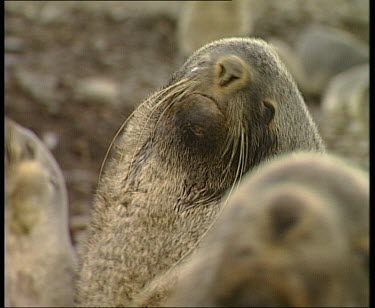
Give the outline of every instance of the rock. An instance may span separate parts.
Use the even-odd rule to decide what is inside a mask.
[[[312,22],[324,24],[349,32],[358,38],[368,43],[369,37],[369,18],[370,14],[369,7],[369,0],[359,0],[355,1],[351,0],[332,0],[328,1],[322,0],[309,0],[303,2],[301,5],[304,11],[313,18]]]
[[[118,84],[112,80],[98,77],[92,77],[85,79],[81,80],[75,85],[73,90],[75,99],[80,102],[102,104],[117,105],[119,100],[120,90]]]
[[[54,23],[63,22],[67,20],[71,15],[71,11],[73,7],[74,3],[75,2],[69,1],[56,2],[52,1],[46,1],[44,5],[41,9],[39,13],[39,17],[37,21],[42,24],[50,24]]]
[[[190,55],[197,49],[209,42],[221,38],[235,36],[245,36],[252,32],[251,16],[248,12],[248,0],[238,0],[236,1],[225,1],[213,3],[209,1],[194,1],[184,2],[178,17],[178,22],[177,39],[181,55],[185,57]]]
[[[16,37],[7,36],[5,39],[5,47],[4,45],[5,52],[14,53],[23,53],[25,50],[25,44],[23,39]]]
[[[105,10],[108,14],[115,21],[121,21],[130,16],[135,17],[148,17],[160,15],[164,15],[172,18],[176,18],[182,4],[180,1],[110,1],[106,2],[100,1],[90,1],[96,3],[103,5],[102,6],[101,10]],[[86,1],[87,3],[91,2]]]
[[[42,137],[42,139],[44,143],[47,147],[50,150],[54,150],[58,144],[59,140],[59,138],[57,134],[53,132],[45,132]]]
[[[85,14],[102,15],[106,15],[116,22],[120,22],[131,16],[153,16],[163,14],[167,15],[171,17],[176,17],[181,4],[177,1],[128,1],[10,1],[5,3],[5,10],[7,13],[18,14],[25,17],[30,20],[45,24],[67,20],[74,11],[79,11]]]
[[[353,35],[337,29],[314,25],[301,32],[296,42],[295,48],[297,56],[303,67],[306,76],[302,87],[305,92],[315,95],[319,95],[325,88],[332,77],[358,64],[365,63],[369,61],[369,47],[357,39]]]
[[[39,15],[39,12],[43,6],[45,1],[6,1],[4,7],[6,15],[7,14],[13,14],[20,15],[28,19],[29,20],[33,21],[37,19]]]
[[[20,60],[18,55],[10,54],[5,53],[4,58],[4,80],[5,86],[8,84],[9,80],[9,72],[10,68],[14,67],[19,61]],[[9,103],[6,100],[5,104]]]
[[[361,40],[368,43],[369,39],[369,0],[360,0],[356,1],[350,0],[306,0],[302,1],[296,0],[286,0],[282,1],[266,0],[261,1],[255,0],[247,0],[250,2],[248,14],[251,14],[254,22],[254,28],[255,34],[263,36],[271,34],[277,36],[281,35],[284,39],[289,38],[293,40],[287,43],[292,42],[301,26],[312,23],[316,23],[341,29],[351,33]]]
[[[295,79],[301,90],[305,95],[314,96],[321,96],[331,79],[336,75],[356,65],[368,62],[369,58],[369,48],[363,43],[358,40],[352,35],[340,30],[316,25],[312,25],[300,33],[296,42],[294,48],[282,40],[272,37],[269,41],[276,49],[282,61]]]
[[[13,54],[9,54],[5,53],[4,58],[4,63],[5,69],[6,69],[13,66],[18,62],[19,62],[19,56]]]
[[[369,167],[369,69],[369,64],[364,64],[352,68],[334,77],[329,84],[322,98],[322,119],[321,128],[322,134],[327,144],[328,149],[338,154],[351,159],[367,170]]]
[[[58,84],[58,80],[57,76],[50,74],[45,74],[34,72],[21,68],[17,68],[15,71],[15,76],[16,82],[21,89],[25,94],[29,96],[37,102],[45,106],[50,114],[58,114],[60,107],[60,99],[59,94],[57,91]]]

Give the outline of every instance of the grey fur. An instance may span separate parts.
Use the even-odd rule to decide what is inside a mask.
[[[179,272],[180,277],[175,292],[163,306],[206,307],[204,306],[260,307],[367,307],[369,303],[369,175],[348,162],[331,155],[321,155],[314,153],[296,153],[277,158],[261,167],[253,174],[244,179],[238,191],[232,197],[215,225],[207,235],[200,250]]]
[[[80,306],[127,306],[156,277],[162,275],[191,252],[215,220],[222,206],[221,202],[225,194],[243,174],[261,162],[281,153],[299,150],[324,151],[322,141],[315,125],[295,84],[271,47],[261,40],[233,38],[220,40],[207,45],[195,52],[172,77],[167,86],[142,103],[130,118],[115,148],[114,156],[107,166],[97,190],[87,243],[81,254],[82,262],[77,289],[76,303]],[[274,116],[267,106],[271,106],[276,110]],[[192,97],[192,93],[204,94]],[[180,82],[183,88],[176,86]],[[169,94],[176,89],[174,95]]]

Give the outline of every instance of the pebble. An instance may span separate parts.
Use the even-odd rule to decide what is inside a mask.
[[[5,52],[12,53],[23,53],[25,50],[25,44],[23,39],[16,37],[8,36],[5,38],[4,45]]]
[[[57,146],[59,142],[59,138],[57,134],[54,132],[44,132],[42,136],[42,140],[49,150],[54,150]]]
[[[337,153],[352,159],[368,170],[369,164],[369,64],[356,66],[334,77],[329,84],[322,98],[322,119],[321,128],[322,134],[327,143],[328,147]]]
[[[45,74],[41,73],[31,72],[23,68],[17,68],[15,71],[15,75],[16,83],[21,89],[23,91],[37,102],[45,106],[50,114],[57,114],[60,109],[60,105],[59,96],[57,92],[58,80],[57,76],[49,74]]]
[[[211,41],[226,37],[237,36],[245,36],[251,33],[252,29],[252,25],[251,14],[246,13],[249,9],[247,0],[227,1],[213,3],[208,1],[192,1],[184,2],[178,18],[177,39],[180,54],[185,57],[189,56],[196,50]]]
[[[369,58],[369,47],[357,39],[353,35],[335,28],[315,25],[311,25],[300,33],[296,42],[295,47],[296,54],[302,66],[306,76],[303,87],[306,92],[315,95],[320,95],[327,85],[330,79],[336,75],[356,65],[368,62]]]
[[[75,99],[80,102],[99,104],[117,105],[120,92],[119,86],[115,81],[108,79],[96,77],[90,78],[81,80],[75,85],[73,90]]]
[[[67,10],[72,6],[72,2],[61,2],[59,3],[47,2],[42,8],[39,13],[39,17],[38,21],[42,24],[49,24],[58,22],[66,20],[70,15],[70,12]]]
[[[349,69],[354,66],[368,62],[369,58],[369,47],[349,33],[330,27],[314,25],[310,25],[300,33],[293,47],[278,38],[270,38],[269,41],[275,48],[280,58],[296,81],[303,93],[309,96],[313,96],[320,97],[325,90],[330,80],[336,75]]]

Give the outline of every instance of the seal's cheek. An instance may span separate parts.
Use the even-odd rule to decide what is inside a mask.
[[[198,94],[193,94],[180,103],[175,115],[177,129],[181,135],[184,142],[190,146],[201,145],[213,146],[222,140],[225,129],[225,119],[223,114],[219,109],[216,103],[211,99],[205,96]]]

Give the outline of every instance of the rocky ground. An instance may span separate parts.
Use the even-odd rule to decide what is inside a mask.
[[[107,149],[117,130],[137,104],[166,82],[171,73],[183,62],[178,53],[176,31],[178,19],[175,12],[180,4],[175,3],[153,10],[130,10],[131,2],[118,3],[108,2],[87,2],[77,5],[67,2],[59,4],[48,1],[22,2],[7,1],[5,5],[5,114],[22,125],[32,130],[48,145],[63,171],[68,189],[73,241],[77,241],[86,224],[101,165]],[[252,34],[262,37],[278,37],[287,42],[292,42],[299,25],[312,18],[305,10],[298,18],[288,14],[280,15],[273,9],[268,13],[280,18],[258,17]],[[319,124],[321,110],[318,97],[305,97],[308,105]],[[366,28],[352,27],[348,21],[341,26],[348,29],[366,42]],[[281,28],[276,21],[285,23]],[[333,19],[328,16],[322,22]]]

